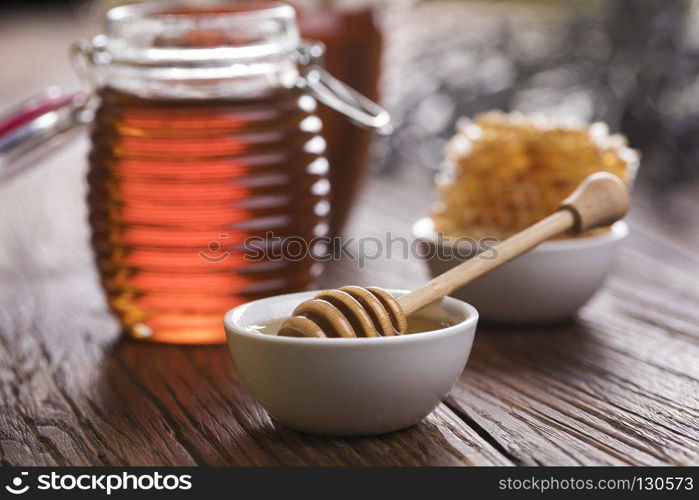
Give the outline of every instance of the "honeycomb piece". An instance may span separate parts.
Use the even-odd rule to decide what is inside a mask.
[[[584,178],[595,172],[607,171],[621,177],[630,187],[639,163],[638,153],[628,147],[626,138],[618,134],[610,134],[605,124],[571,125],[550,122],[540,117],[493,111],[476,116],[474,121],[460,121],[456,134],[447,145],[444,167],[437,179],[441,200],[436,206],[432,215],[436,230],[450,237],[495,237],[503,239],[527,227],[553,212]]]

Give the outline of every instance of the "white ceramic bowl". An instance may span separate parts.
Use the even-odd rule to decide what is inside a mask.
[[[248,327],[287,318],[299,303],[312,297],[318,292],[310,291],[257,300],[233,309],[226,314],[224,321],[229,347],[240,375],[252,393],[273,417],[292,428],[310,433],[339,436],[376,435],[406,428],[422,420],[440,403],[464,368],[470,352],[479,314],[472,306],[453,298],[446,298],[419,312],[423,316],[445,319],[455,325],[439,330],[393,337],[349,339],[333,338],[326,339],[281,337],[255,332]],[[397,297],[406,291],[390,290]]]
[[[468,302],[478,309],[481,321],[492,324],[515,325],[522,326],[561,322],[570,319],[595,293],[602,285],[613,264],[613,259],[619,245],[628,233],[628,225],[623,221],[618,221],[606,232],[586,237],[556,240],[544,242],[529,252],[457,290],[450,295]],[[451,240],[437,238],[431,218],[422,218],[413,225],[413,234],[429,252],[426,259],[430,272],[433,277],[453,268],[465,259],[439,258],[436,246],[452,245]],[[441,254],[449,253],[450,248],[441,248]]]

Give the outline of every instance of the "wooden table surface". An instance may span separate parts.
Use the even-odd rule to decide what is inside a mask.
[[[0,187],[0,463],[6,465],[512,465],[699,464],[699,223],[699,186],[685,188],[660,200],[642,186],[636,191],[629,221],[632,232],[606,285],[570,325],[530,330],[479,328],[468,365],[446,402],[417,427],[372,438],[335,439],[301,434],[272,421],[246,390],[225,347],[181,347],[120,340],[119,327],[107,310],[90,255],[84,202],[85,139],[54,155],[45,166]],[[347,236],[409,236],[410,223],[427,212],[431,198],[431,174],[405,164],[401,170],[370,177],[347,231]],[[39,39],[17,62],[17,72],[0,83],[0,102],[4,105],[51,82],[71,84],[62,45]],[[409,288],[427,278],[423,262],[393,258],[365,262],[363,267],[349,260],[329,264],[322,286],[332,287],[349,283]],[[29,30],[6,23],[0,55],[7,55]],[[53,35],[66,41],[77,36],[69,23],[53,22]]]

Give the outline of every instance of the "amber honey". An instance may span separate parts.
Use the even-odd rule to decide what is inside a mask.
[[[276,259],[249,260],[244,246],[247,238],[271,233],[281,237],[292,235],[308,241],[323,233],[327,208],[327,167],[314,100],[291,89],[276,89],[261,97],[236,99],[150,99],[106,88],[100,92],[101,103],[93,125],[88,197],[93,244],[100,275],[109,303],[130,336],[157,341],[180,343],[209,343],[225,341],[221,317],[230,308],[256,298],[306,289],[312,286],[318,274],[318,263],[309,258],[291,261]]]
[[[448,322],[441,319],[437,319],[423,316],[414,315],[407,316],[407,328],[404,334],[409,334],[429,332],[439,330],[453,326],[453,323]],[[258,325],[252,325],[248,327],[251,331],[255,331],[259,333],[271,335],[276,335],[285,319],[279,319]]]

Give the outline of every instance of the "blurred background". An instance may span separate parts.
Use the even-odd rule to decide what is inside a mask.
[[[453,133],[456,119],[494,108],[544,113],[558,118],[606,121],[612,130],[626,133],[632,145],[643,152],[643,166],[639,178],[665,194],[679,184],[695,180],[699,171],[699,80],[699,0],[630,0],[408,1],[344,1],[300,0],[295,3],[304,11],[330,7],[358,12],[369,9],[383,40],[368,41],[357,57],[372,59],[374,50],[383,53],[380,83],[382,101],[393,114],[397,133],[373,150],[373,166],[377,169],[399,169],[403,164],[416,162],[429,171],[439,164],[445,140]],[[45,88],[47,80],[70,89],[79,85],[68,67],[67,46],[73,40],[99,33],[105,9],[126,2],[117,0],[4,2],[0,10],[0,55],[7,65],[0,82],[0,107],[4,108]],[[318,38],[333,36],[341,28],[318,16],[305,25]],[[370,84],[351,77],[358,72],[356,63],[333,68],[334,72],[371,95]],[[355,40],[374,36],[368,27],[353,27]]]
[[[444,0],[325,1],[296,0],[305,37],[324,40],[334,58],[327,59],[331,72],[371,97],[378,97],[394,116],[395,132],[391,137],[368,142],[370,137],[325,109],[326,130],[343,140],[330,141],[329,157],[335,166],[344,162],[361,169],[365,163],[379,176],[420,178],[428,199],[433,176],[441,161],[445,142],[453,133],[457,119],[495,108],[540,113],[563,119],[607,122],[612,131],[627,134],[630,144],[643,153],[638,183],[674,227],[682,210],[672,210],[673,192],[692,190],[699,173],[699,0],[512,0],[508,1]],[[73,41],[101,33],[106,9],[126,2],[117,0],[3,2],[0,11],[0,57],[5,66],[0,79],[0,110],[56,84],[69,91],[84,87],[69,64],[68,47]],[[84,182],[87,141],[86,136],[44,160],[51,166],[29,172],[0,192],[8,202],[0,204],[0,235],[26,235],[9,238],[5,245],[23,245],[26,259],[51,262],[57,245],[69,252],[72,266],[90,265],[84,246],[87,239],[85,226],[52,231],[51,222],[63,212],[72,220],[85,211],[83,195],[65,196]],[[429,211],[430,199],[411,200],[410,208],[416,217]],[[17,263],[0,254],[0,266],[11,268]],[[351,176],[334,184],[347,187],[358,178]],[[379,197],[383,184],[364,196]],[[335,176],[351,171],[346,168],[334,168]],[[400,181],[391,181],[390,189],[400,190]],[[338,202],[348,210],[350,198]]]

